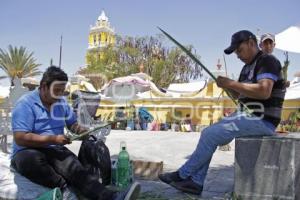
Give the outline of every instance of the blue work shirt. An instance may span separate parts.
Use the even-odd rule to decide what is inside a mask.
[[[64,129],[65,125],[70,126],[76,122],[77,122],[76,114],[74,113],[72,109],[64,98],[59,99],[58,101],[51,106],[50,113],[42,103],[39,90],[37,89],[24,95],[19,99],[14,108],[12,112],[12,130],[14,134],[19,131],[29,133],[34,133],[40,135],[57,135],[64,134]],[[18,145],[13,140],[13,147],[12,158],[19,150],[26,148],[22,146]]]

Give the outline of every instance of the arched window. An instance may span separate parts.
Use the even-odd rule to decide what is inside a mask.
[[[94,45],[96,45],[96,35],[93,35]]]

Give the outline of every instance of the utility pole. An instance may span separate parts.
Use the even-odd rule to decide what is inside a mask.
[[[257,40],[259,43],[260,39],[260,35],[261,29],[259,28],[257,28],[256,32],[257,30],[256,34]]]
[[[60,44],[60,48],[59,61],[59,68],[61,68],[61,64],[62,54],[62,34],[61,37]]]

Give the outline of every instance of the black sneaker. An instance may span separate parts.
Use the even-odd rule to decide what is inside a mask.
[[[179,190],[183,192],[189,193],[197,195],[200,195],[202,193],[203,187],[203,186],[196,183],[192,180],[190,178],[188,179],[183,181],[177,182],[172,182],[170,185]]]
[[[141,187],[139,183],[137,182],[135,182],[129,186],[128,187],[125,191],[120,192],[116,193],[113,199],[114,200],[136,200],[138,198],[140,191]]]
[[[170,184],[172,182],[177,182],[185,180],[183,179],[179,176],[179,172],[178,171],[174,171],[176,172],[173,172],[161,174],[158,175],[159,179],[164,182],[168,184]]]

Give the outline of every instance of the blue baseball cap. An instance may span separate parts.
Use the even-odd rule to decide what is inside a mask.
[[[229,47],[224,50],[225,55],[226,54],[230,54],[236,50],[241,43],[250,39],[254,39],[257,43],[257,39],[255,35],[251,32],[247,30],[242,30],[233,34],[231,38],[231,43]]]

